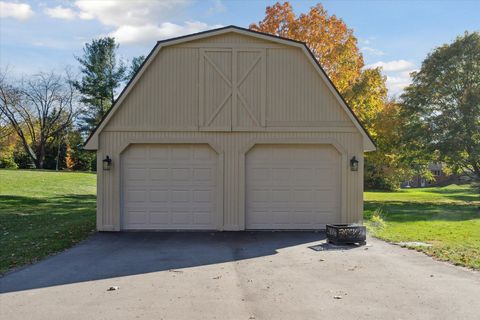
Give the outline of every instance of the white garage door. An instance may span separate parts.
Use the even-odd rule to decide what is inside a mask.
[[[340,162],[341,156],[331,145],[257,145],[247,153],[246,164],[246,229],[311,229],[324,228],[326,223],[340,223]]]
[[[123,212],[123,229],[216,229],[218,213],[217,206],[217,177],[218,155],[207,145],[191,145],[181,144],[171,145],[154,144],[150,145],[131,145],[122,156]]]

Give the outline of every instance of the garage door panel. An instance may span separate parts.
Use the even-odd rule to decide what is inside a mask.
[[[286,224],[290,223],[290,212],[288,211],[277,210],[273,209],[272,211],[271,209],[271,213],[275,218],[275,222],[278,223],[282,224]]]
[[[197,190],[193,191],[193,200],[197,203],[212,203],[213,201],[213,194],[211,190]]]
[[[313,190],[309,189],[304,189],[306,190],[294,190],[293,193],[293,201],[303,203],[309,203],[314,201],[314,199],[313,194],[314,194]]]
[[[337,202],[337,195],[335,195],[336,190],[318,190],[314,191],[314,197],[318,203],[325,204],[327,204],[331,202],[336,204]]]
[[[218,155],[207,145],[191,145],[187,144],[175,145],[134,145],[127,149],[122,156],[123,213],[123,229],[217,229],[217,195]]]
[[[211,168],[197,168],[193,169],[193,180],[195,181],[202,182],[213,183],[214,182],[213,177],[215,174]]]
[[[150,223],[153,224],[169,224],[171,223],[170,218],[170,212],[168,211],[163,211],[151,210],[150,213]]]
[[[192,159],[192,150],[189,149],[191,148],[186,148],[183,146],[179,146],[172,146],[170,150],[171,150],[171,159],[174,160],[188,160]]]
[[[297,224],[301,224],[308,225],[313,222],[317,222],[315,218],[312,222],[312,216],[316,217],[315,216],[311,214],[313,213],[314,215],[315,211],[309,210],[301,210],[297,209],[293,212],[295,223]]]
[[[195,212],[197,213],[193,216],[194,218],[194,224],[199,225],[207,225],[209,224],[210,214],[209,216],[209,211],[204,211],[206,212]]]
[[[147,170],[143,168],[139,168],[131,167],[129,165],[126,178],[132,181],[143,181],[147,179],[147,176],[148,170]]]
[[[280,190],[274,189],[270,191],[270,196],[271,194],[270,200],[274,202],[278,202],[282,203],[284,202],[288,202],[291,194],[289,189],[282,189]]]
[[[128,195],[127,193],[126,201],[127,205],[131,203],[133,203],[138,202],[143,203],[147,200],[147,196],[148,194],[146,190],[129,190]]]
[[[258,225],[264,223],[270,217],[271,213],[268,211],[263,211],[256,208],[250,210],[249,221],[248,219],[249,224],[256,225]]]
[[[150,180],[153,181],[167,181],[170,177],[170,172],[168,168],[151,168],[149,172]]]
[[[148,223],[149,218],[147,210],[139,211],[141,210],[128,210],[127,223],[132,224],[138,224],[142,225],[143,224]]]
[[[172,190],[171,193],[171,201],[174,202],[180,202],[182,203],[189,202],[189,190]]]
[[[135,145],[130,147],[129,146],[130,151],[128,154],[124,155],[123,159],[128,162],[129,161],[135,163],[136,160],[143,160],[148,158],[148,154],[149,150],[147,148],[143,148]]]
[[[270,171],[270,177],[275,181],[285,181],[291,179],[292,174],[292,170],[289,168],[276,168],[274,167],[270,169],[266,168],[263,170],[267,170]]]
[[[260,145],[255,147],[246,155],[246,228],[251,229],[313,229],[323,227],[327,223],[340,222],[340,155],[332,146],[326,145]]]
[[[186,211],[179,209],[180,210],[176,210],[174,209],[172,213],[172,223],[174,224],[187,225],[192,223],[193,218],[193,214],[190,212],[184,212]]]
[[[266,167],[257,166],[257,167],[251,169],[251,180],[260,181],[262,181],[266,179],[270,179],[270,170]]]
[[[149,159],[153,159],[159,161],[163,160],[167,160],[168,162],[169,157],[170,149],[164,148],[148,148],[149,154]]]
[[[150,199],[149,197],[150,202],[168,202],[169,196],[169,190],[150,190]]]
[[[183,181],[192,179],[191,178],[191,169],[189,168],[181,168],[175,167],[177,168],[171,168],[172,178],[172,180],[178,180]]]
[[[259,189],[255,189],[253,193],[252,191],[252,196],[251,198],[252,202],[257,203],[261,202],[268,203],[270,202],[270,192],[269,190]]]

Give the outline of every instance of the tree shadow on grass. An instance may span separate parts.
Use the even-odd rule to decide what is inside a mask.
[[[450,188],[446,187],[447,188],[437,188],[429,190],[428,191],[428,192],[442,195],[446,198],[453,200],[469,202],[473,202],[480,201],[480,196],[477,189],[476,189],[472,187],[468,189],[464,189],[460,190],[454,188]]]
[[[429,203],[407,202],[397,202],[393,201],[385,202],[372,202],[365,202],[365,219],[370,219],[375,210],[380,210],[383,219],[387,221],[400,222],[427,221],[464,221],[476,219],[480,219],[480,211],[477,205],[470,205],[450,203]]]
[[[6,195],[0,195],[0,216],[22,215],[35,215],[44,214],[48,215],[55,214],[67,214],[95,210],[96,202],[96,195],[84,195],[68,194],[66,195],[47,197],[30,197]]]
[[[95,213],[96,201],[94,195],[67,195],[41,198],[18,196],[9,196],[1,195],[0,200],[0,273],[12,268],[32,263],[52,254],[68,248],[86,238],[95,228]]]
[[[392,195],[395,200],[395,196],[401,195],[403,201],[418,201],[416,202],[424,201],[428,201],[429,195],[441,195],[441,201],[444,202],[454,201],[471,202],[476,202],[480,201],[480,195],[476,189],[472,187],[471,188],[459,189],[451,187],[442,187],[444,188],[431,187],[433,188],[403,189],[395,191],[375,190],[367,190],[371,192],[378,194]],[[389,201],[389,197],[385,197],[385,201]],[[436,199],[432,199],[431,201],[436,201]]]

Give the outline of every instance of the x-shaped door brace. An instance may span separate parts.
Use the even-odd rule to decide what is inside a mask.
[[[204,54],[205,59],[214,69],[222,78],[227,84],[230,88],[230,90],[213,113],[205,124],[205,126],[209,126],[223,108],[230,97],[232,97],[232,101],[236,95],[242,103],[243,106],[254,123],[258,126],[260,126],[259,120],[255,117],[246,100],[242,93],[238,89],[245,80],[261,59],[262,57],[260,52],[257,58],[256,58],[244,74],[239,81],[234,84],[227,77],[213,61],[209,58],[207,54]],[[232,53],[236,55],[236,52]],[[238,66],[232,66],[235,68]],[[235,90],[233,89],[235,85]]]

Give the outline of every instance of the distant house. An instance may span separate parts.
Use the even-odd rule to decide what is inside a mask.
[[[417,175],[410,180],[402,183],[401,188],[407,188],[411,187],[415,188],[428,187],[438,186],[442,186],[455,183],[463,183],[470,180],[469,177],[464,175],[448,174],[445,171],[445,165],[442,163],[430,163],[428,166],[428,170],[433,174],[433,180],[428,180],[420,175]]]

